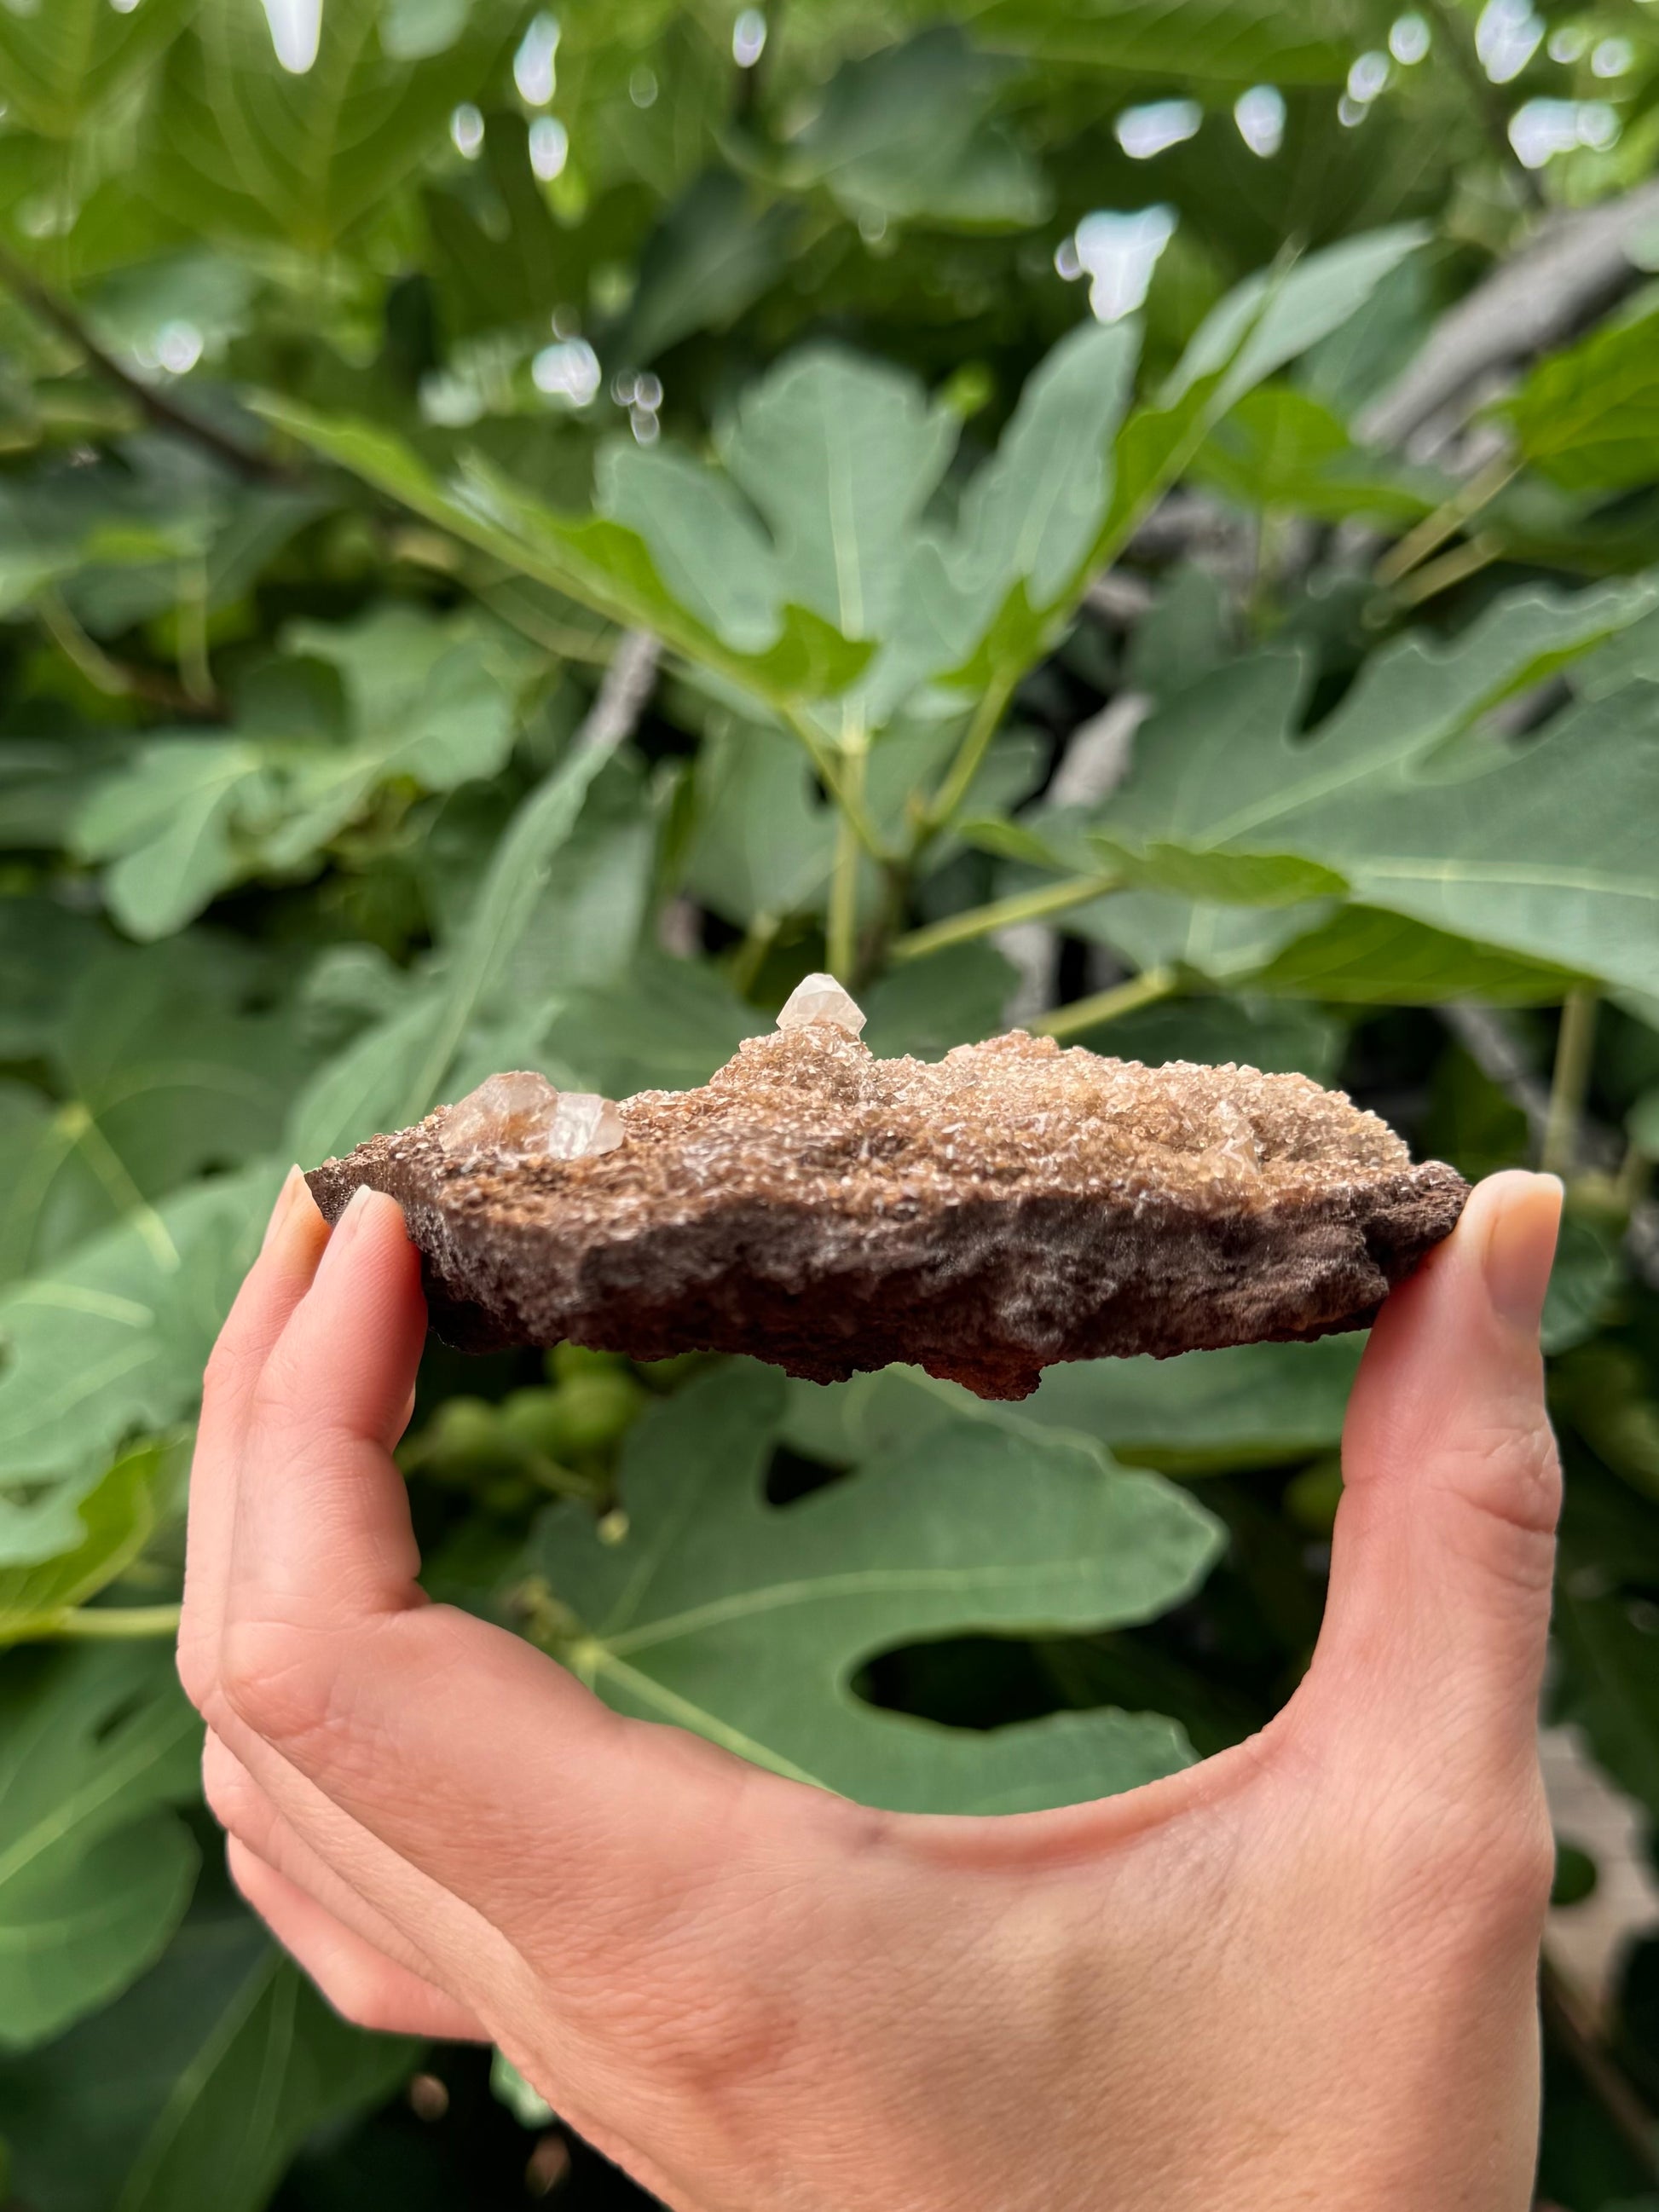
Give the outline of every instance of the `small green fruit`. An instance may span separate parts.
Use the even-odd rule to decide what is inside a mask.
[[[620,1355],[567,1342],[553,1346],[545,1357],[545,1368],[550,1380],[558,1384],[593,1374],[609,1375],[622,1371],[624,1364]]]
[[[629,1376],[615,1365],[575,1373],[555,1389],[526,1389],[513,1393],[501,1403],[501,1416],[503,1430],[516,1442],[549,1461],[570,1463],[609,1449],[629,1426],[646,1401],[646,1394]]]
[[[398,1455],[403,1465],[441,1482],[466,1483],[488,1475],[516,1472],[521,1465],[522,1449],[504,1429],[497,1407],[489,1401],[470,1397],[457,1397],[443,1402],[419,1436],[410,1439]]]

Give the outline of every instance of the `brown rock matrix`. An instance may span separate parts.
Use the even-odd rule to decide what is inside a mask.
[[[1388,1291],[1456,1223],[1468,1186],[1443,1163],[1416,1165],[1385,1123],[1301,1076],[1176,1063],[1153,1070],[1017,1032],[951,1051],[939,1064],[876,1057],[845,1029],[822,1019],[748,1041],[704,1088],[641,1093],[620,1103],[623,1141],[595,1155],[568,1159],[445,1148],[446,1108],[310,1172],[312,1193],[331,1220],[363,1182],[396,1197],[422,1256],[434,1327],[449,1344],[476,1352],[566,1340],[649,1359],[694,1348],[750,1353],[820,1382],[907,1361],[989,1398],[1020,1398],[1054,1362],[1314,1337],[1367,1325]]]

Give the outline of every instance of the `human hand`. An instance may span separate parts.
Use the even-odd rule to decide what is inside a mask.
[[[1554,1181],[1506,1173],[1480,1186],[1454,1235],[1390,1300],[1372,1335],[1349,1410],[1326,1621],[1310,1673],[1267,1729],[1198,1767],[1119,1797],[1054,1812],[980,1820],[877,1813],[761,1771],[678,1730],[617,1717],[528,1643],[422,1595],[404,1486],[390,1452],[407,1419],[425,1322],[416,1260],[392,1200],[362,1192],[331,1236],[296,1176],[211,1360],[194,1478],[180,1673],[209,1725],[205,1781],[242,1891],[343,2013],[369,2026],[495,2040],[569,2123],[680,2212],[1231,2211],[1522,2212],[1529,2198],[1539,2083],[1534,1971],[1553,1857],[1534,1751],[1559,1478],[1543,1407],[1537,1326],[1559,1210]]]

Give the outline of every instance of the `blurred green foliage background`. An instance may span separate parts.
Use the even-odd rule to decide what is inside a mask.
[[[234,1899],[198,1789],[198,1729],[170,1672],[190,1437],[202,1363],[288,1161],[314,1162],[511,1066],[608,1093],[702,1082],[811,969],[830,965],[861,994],[876,1049],[933,1054],[1017,1021],[1127,1057],[1240,1060],[1337,1082],[1467,1174],[1540,1159],[1567,1176],[1570,1212],[1546,1327],[1569,1485],[1550,1704],[1652,1832],[1659,1811],[1659,9],[1649,0],[778,0],[768,9],[649,0],[0,0],[0,2118],[13,2203],[36,2212],[295,2212],[644,2203],[486,2057],[369,2037],[335,2018]],[[584,1635],[596,1688],[631,1710],[684,1711],[679,1674],[724,1684],[703,1721],[857,1796],[920,1808],[1049,1804],[1127,1786],[1248,1735],[1285,1700],[1317,1633],[1355,1343],[1059,1368],[1026,1405],[991,1409],[901,1370],[824,1391],[735,1363],[428,1357],[404,1457],[431,1588],[564,1650],[618,1562],[695,1482],[699,1534],[673,1560],[673,1602],[785,1580],[805,1595],[767,1616],[791,1719],[755,1718],[753,1668],[671,1639],[614,1680]],[[1570,2212],[1659,2208],[1659,1939],[1635,1931],[1603,1989],[1548,1964],[1543,2196]],[[871,1540],[899,1568],[967,1545],[1021,1571],[970,1610],[904,1590],[851,1605],[811,1588]],[[1562,1914],[1595,1890],[1595,1854],[1563,1837]]]

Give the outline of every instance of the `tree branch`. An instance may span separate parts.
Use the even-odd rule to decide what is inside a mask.
[[[155,426],[197,442],[240,476],[256,481],[288,485],[295,480],[292,471],[273,459],[242,443],[213,422],[181,406],[131,372],[94,337],[73,306],[40,280],[3,244],[0,242],[0,281],[31,313],[70,342],[100,375],[126,393]]]
[[[1520,250],[1443,315],[1405,371],[1359,416],[1355,433],[1364,442],[1383,448],[1401,448],[1443,411],[1465,398],[1484,375],[1541,352],[1567,337],[1596,310],[1610,303],[1638,275],[1629,249],[1641,233],[1659,222],[1659,181],[1651,181],[1609,203],[1547,219]]]
[[[659,641],[653,632],[631,629],[620,637],[593,702],[574,740],[573,751],[611,751],[633,733],[654,684],[661,652]]]

